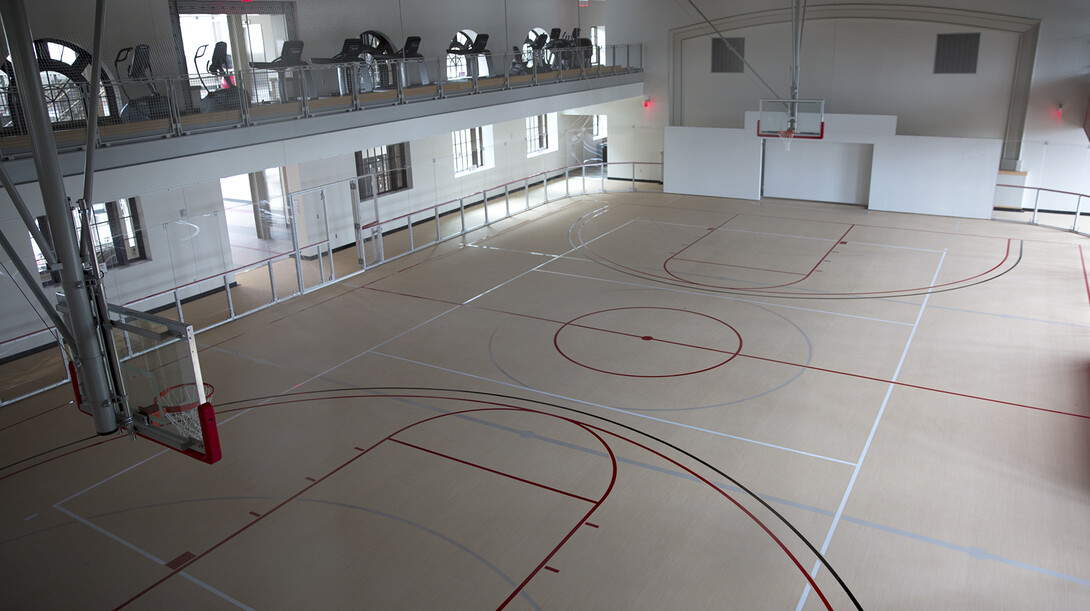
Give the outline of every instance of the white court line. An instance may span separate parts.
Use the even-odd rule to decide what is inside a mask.
[[[86,488],[56,503],[54,507],[61,505],[113,479],[166,453],[172,450],[164,449],[155,454],[124,469]]]
[[[545,261],[538,265],[507,280],[463,302],[462,305],[466,305],[504,286],[521,278],[558,259],[578,250],[578,247],[574,247],[559,255],[549,255],[549,260]],[[625,227],[633,221],[629,221],[584,243],[584,245],[593,242]]]
[[[736,229],[727,227],[719,227],[715,231],[727,231],[759,235],[779,237],[785,237],[798,239],[819,241],[826,242],[838,242],[840,239],[822,238],[785,234]],[[685,227],[700,228],[707,229],[707,226],[671,223],[646,219],[634,219],[628,223],[635,222],[640,222],[652,224],[667,225],[673,225]]]
[[[655,283],[647,284],[599,278],[543,269],[538,273],[546,273],[598,282],[609,283],[665,291],[710,298],[754,304],[776,308],[803,311],[890,324],[908,326],[912,326],[912,323],[882,319],[836,312],[746,299],[725,295],[665,286]]]
[[[943,253],[947,251],[940,249],[933,249],[899,246],[885,244],[871,243],[855,241],[850,241],[848,245],[859,245],[883,248],[895,249],[913,251],[933,253]]]
[[[749,443],[813,458],[854,467],[855,463],[773,444],[663,419],[643,414],[544,391],[503,381],[464,372],[381,352],[373,352],[372,354],[475,379],[493,383],[554,398],[624,414],[665,424]]]
[[[853,489],[862,465],[870,447],[891,395],[908,352],[911,346],[920,321],[928,303],[931,294],[927,293],[921,305],[911,332],[886,392],[877,415],[873,423],[862,451],[834,517],[820,551],[824,557],[843,514],[848,499]],[[807,583],[796,607],[796,611],[801,611],[811,591],[811,585]],[[945,258],[945,252],[939,262],[932,280],[932,285],[936,281]],[[821,565],[821,560],[817,560],[811,572],[811,577],[816,577]]]
[[[166,567],[166,562],[159,558],[110,532],[88,520],[61,506],[59,502],[52,507],[77,521],[122,545],[162,566]],[[253,610],[252,608],[181,570],[178,574],[219,597],[243,609]]]

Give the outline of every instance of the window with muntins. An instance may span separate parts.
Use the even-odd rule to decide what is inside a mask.
[[[108,268],[122,267],[147,258],[143,232],[140,219],[138,198],[125,198],[102,203],[97,203],[92,206],[89,228],[92,242],[100,264],[104,264]],[[32,237],[31,242],[38,270],[43,282],[59,282],[59,274],[51,274],[46,265],[45,259]],[[36,218],[39,228],[52,247],[51,231],[45,216]],[[81,234],[82,226],[80,215],[73,211],[73,218],[78,238]]]
[[[458,174],[485,167],[486,163],[483,126],[452,132],[455,173]]]
[[[526,118],[526,130],[527,154],[535,153],[545,151],[549,149],[549,134],[548,115],[544,114]]]
[[[377,195],[406,190],[412,188],[411,172],[409,150],[409,143],[405,142],[356,152],[356,162],[357,176],[368,176],[374,173],[375,179],[374,184],[377,188]],[[371,180],[360,180],[360,197],[365,199],[375,196]]]

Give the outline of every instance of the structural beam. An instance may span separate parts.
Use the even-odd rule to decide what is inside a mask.
[[[96,431],[100,434],[109,434],[117,431],[117,420],[112,398],[112,388],[107,375],[98,326],[84,276],[72,214],[65,190],[55,141],[42,86],[27,13],[23,0],[0,0],[0,17],[14,68],[18,90],[26,116],[26,126],[33,151],[36,172],[60,268],[61,282],[68,308],[72,334],[75,341],[76,368],[84,401],[94,418]]]

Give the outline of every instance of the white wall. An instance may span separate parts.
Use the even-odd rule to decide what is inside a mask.
[[[932,74],[937,34],[971,30],[943,24],[881,19],[823,19],[806,23],[800,94],[804,99],[824,99],[828,113],[897,115],[901,134],[965,137],[1002,137],[1005,130],[1018,37],[1015,33],[981,30],[981,42],[976,74]],[[681,124],[695,126],[742,127],[745,110],[756,110],[759,98],[775,97],[749,72],[737,74],[711,73],[711,36],[687,39],[681,46],[682,88],[672,93],[672,100],[681,105]],[[776,89],[780,97],[790,97],[785,76],[791,63],[790,26],[789,22],[725,31],[727,37],[745,37],[745,59]]]
[[[665,131],[665,159],[663,169],[663,188],[666,193],[673,193],[757,200],[761,199],[761,141],[754,133],[743,129],[729,129],[674,127],[667,127]]]
[[[760,200],[762,175],[764,196],[848,203],[868,203],[868,209],[990,219],[1002,141],[997,139],[942,138],[893,135],[895,117],[830,115],[832,125],[842,127],[836,139],[791,142],[791,152],[777,139],[765,139],[762,156],[761,139],[755,136],[757,113],[747,113],[745,129],[666,127],[667,158],[664,164],[665,192]]]
[[[787,143],[775,138],[764,139],[764,183],[763,196],[768,197],[864,205],[868,203],[870,188],[873,144],[844,143],[797,139]]]
[[[182,299],[223,286],[221,281],[197,282],[224,272],[233,267],[222,197],[218,181],[139,195],[139,206],[147,259],[108,270],[102,282],[110,303],[122,304],[191,283],[196,283],[179,292]],[[42,322],[33,312],[11,279],[5,278],[0,285],[0,308],[5,313],[0,319],[0,341],[42,328]],[[31,271],[36,270],[28,232],[9,206],[0,226],[19,253],[20,259]],[[166,294],[139,305],[139,309],[148,309],[173,303],[173,294]],[[34,216],[44,215],[44,209],[39,202],[27,201]],[[6,266],[14,274],[14,269],[4,256]],[[17,284],[25,290],[22,280]]]
[[[1041,24],[1025,122],[1022,163],[1030,175],[1026,184],[1064,188],[1090,194],[1090,159],[1087,155],[1087,139],[1080,127],[1090,96],[1090,84],[1086,80],[1086,66],[1090,64],[1090,15],[1084,0],[950,0],[941,3],[943,9],[961,9],[1041,20]],[[645,93],[655,101],[649,112],[635,106],[610,114],[610,123],[633,126],[615,141],[611,133],[611,159],[646,159],[662,149],[662,128],[670,122],[670,30],[703,22],[685,3],[666,3],[655,0],[610,0],[607,4],[607,30],[612,41],[641,41],[644,45]],[[751,14],[773,8],[764,0],[738,0],[728,3],[702,3],[701,7],[711,19]],[[789,62],[761,72],[784,93],[789,83]],[[849,93],[870,87],[867,80],[842,70],[837,77]],[[861,63],[886,43],[880,39],[871,45],[843,49]],[[837,107],[830,112],[890,114],[899,109]],[[936,6],[935,2],[899,0],[866,3],[870,5],[891,5]],[[815,42],[816,22],[807,22],[804,47],[808,50]],[[737,119],[737,112],[756,109],[756,98],[737,108],[731,106],[724,111]],[[903,133],[929,133],[933,126],[902,124]],[[805,62],[802,83],[803,94],[815,84],[813,70],[807,71]],[[963,112],[962,108],[943,107],[933,116],[944,117],[946,112]],[[1063,120],[1056,120],[1056,103],[1064,102]],[[790,49],[790,35],[782,37],[780,48]],[[940,96],[958,96],[943,85]],[[810,6],[843,3],[810,1]],[[962,26],[949,32],[971,31]],[[719,127],[738,126],[732,123],[719,123]],[[937,80],[952,75],[931,75]],[[838,105],[844,101],[838,89]],[[709,105],[729,106],[711,101]]]
[[[998,140],[898,136],[874,145],[874,163],[871,176],[870,209],[987,219],[991,217],[1002,141]]]

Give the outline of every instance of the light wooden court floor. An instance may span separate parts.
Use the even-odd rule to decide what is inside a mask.
[[[142,441],[111,436],[47,452],[89,434],[91,421],[75,412],[64,388],[0,411],[1,466],[46,453],[0,472],[0,589],[9,608],[171,608],[854,609],[1082,609],[1090,607],[1090,242],[1069,233],[1008,223],[867,212],[859,208],[789,201],[752,202],[643,193],[586,196],[550,203],[548,215],[517,217],[198,335],[205,378],[215,384],[224,460],[210,467]]]

